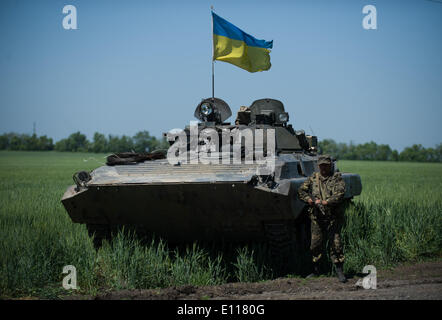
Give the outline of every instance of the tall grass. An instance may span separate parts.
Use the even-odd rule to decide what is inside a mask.
[[[84,225],[73,224],[61,204],[60,200],[75,171],[93,169],[104,162],[104,155],[46,152],[0,152],[0,297],[34,295],[53,298],[66,293],[61,287],[63,265],[74,265],[77,270],[79,292],[93,294],[100,290],[143,288],[156,288],[189,284],[196,285],[214,285],[232,281],[256,281],[269,279],[278,275],[265,246],[258,246],[217,248],[194,244],[181,247],[169,247],[164,241],[155,240],[143,245],[130,233],[119,233],[112,243],[105,242],[102,248],[95,250]],[[377,267],[388,267],[402,261],[413,261],[442,254],[442,164],[343,161],[339,163],[341,170],[359,173],[363,182],[363,192],[347,210],[347,218],[343,233],[347,272],[360,272],[365,264],[373,264]],[[289,258],[289,272],[298,274],[307,268],[309,255],[296,249]]]
[[[354,200],[354,204],[350,206],[346,212],[346,223],[342,233],[344,238],[347,271],[360,272],[364,265],[372,264],[378,267],[390,267],[405,261],[415,261],[432,256],[441,256],[442,250],[442,164],[434,164],[342,161],[340,167],[345,170],[359,173],[362,177],[363,187],[362,195]]]

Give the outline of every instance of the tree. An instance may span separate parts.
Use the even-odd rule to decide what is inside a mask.
[[[140,131],[133,136],[133,141],[134,151],[139,153],[143,152],[147,152],[151,151],[156,139],[150,135],[148,131]]]
[[[318,150],[320,154],[329,154],[333,156],[334,157],[338,157],[338,153],[339,153],[338,147],[336,143],[333,139],[324,139],[318,143]]]
[[[389,145],[385,145],[385,144],[383,145],[378,145],[377,148],[375,159],[375,160],[380,161],[390,161],[392,156],[392,151]]]
[[[115,153],[122,152],[128,152],[132,151],[134,147],[132,139],[130,137],[123,135],[121,138],[117,136],[109,135],[108,142],[108,151],[111,152]]]
[[[81,134],[78,130],[78,132],[71,134],[67,139],[63,139],[56,143],[55,148],[55,150],[60,151],[84,152],[88,151],[89,143],[89,142],[84,134]]]
[[[9,140],[6,134],[4,134],[0,136],[0,150],[4,150],[8,149],[9,145]]]
[[[52,138],[48,138],[45,134],[44,136],[40,136],[37,145],[38,145],[37,149],[42,151],[53,150],[54,148],[53,142]]]
[[[438,162],[442,162],[442,143],[440,143],[436,146],[435,150],[436,160]]]
[[[67,139],[62,139],[56,143],[54,147],[55,150],[60,152],[69,151],[67,147]]]
[[[421,144],[415,144],[410,147],[405,148],[400,154],[399,157],[400,161],[425,161],[427,157],[426,155],[426,151]]]
[[[394,161],[399,161],[399,154],[397,150],[393,150],[392,153],[392,155],[391,160]]]
[[[158,139],[154,136],[151,136],[148,131],[141,131],[139,132],[133,136],[134,150],[137,152],[151,152],[158,149],[167,149],[169,145],[167,141],[164,137],[162,139]]]
[[[318,148],[320,154],[329,154],[337,159],[358,160],[387,161],[409,161],[432,162],[442,162],[442,143],[438,144],[435,148],[424,148],[421,144],[405,148],[400,154],[397,150],[392,150],[388,144],[379,145],[372,141],[367,143],[355,145],[351,142],[348,146],[346,143],[337,143],[331,139],[324,139],[323,141],[319,141]]]
[[[94,133],[93,141],[90,147],[90,151],[94,152],[95,153],[101,153],[108,152],[108,141],[104,135],[97,132]]]
[[[17,135],[13,135],[11,138],[9,145],[11,151],[12,150],[22,150],[23,146],[22,145],[22,139]]]

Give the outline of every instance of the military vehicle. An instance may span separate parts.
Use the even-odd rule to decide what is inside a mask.
[[[255,101],[248,107],[241,107],[234,124],[225,122],[232,113],[227,103],[219,98],[207,98],[199,103],[194,114],[200,122],[186,127],[181,133],[181,140],[176,134],[166,133],[170,144],[167,158],[165,152],[155,152],[143,155],[136,154],[114,155],[109,164],[88,172],[79,172],[74,175],[75,185],[69,187],[62,198],[62,202],[73,222],[86,224],[90,234],[94,234],[97,242],[109,237],[112,231],[121,226],[135,228],[139,233],[154,234],[172,242],[215,241],[241,242],[268,241],[276,245],[295,240],[308,230],[303,224],[306,205],[298,199],[297,190],[309,175],[318,170],[317,137],[310,136],[288,124],[289,116],[281,102],[273,99],[262,99]],[[244,133],[248,128],[256,141],[262,136],[263,156],[274,161],[270,171],[269,162],[258,164],[252,150],[244,146],[246,140],[242,134],[235,140],[239,132]],[[360,194],[362,188],[359,174],[341,173],[346,185],[345,199],[349,199]],[[183,149],[184,153],[171,162],[171,156],[175,156]],[[213,136],[214,131],[221,142],[218,147]],[[224,158],[224,160],[208,162],[207,154],[213,160]],[[274,150],[267,150],[273,141]],[[234,158],[234,154],[240,154],[240,160]],[[207,139],[207,128],[212,135]],[[269,134],[269,129],[273,129],[274,136]],[[257,134],[261,128],[263,133]]]

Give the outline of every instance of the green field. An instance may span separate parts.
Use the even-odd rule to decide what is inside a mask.
[[[29,295],[53,298],[66,293],[61,287],[63,265],[73,265],[77,267],[79,292],[93,294],[98,291],[128,288],[151,288],[185,284],[206,285],[219,284],[228,281],[257,281],[272,278],[272,271],[260,260],[256,250],[253,255],[251,249],[241,248],[234,257],[194,245],[185,250],[171,249],[163,242],[153,242],[149,245],[141,245],[133,238],[120,234],[111,245],[105,244],[99,251],[95,250],[84,225],[73,224],[59,201],[67,187],[72,184],[72,174],[77,171],[96,168],[105,162],[105,155],[97,154],[42,152],[0,152],[0,297],[11,297]],[[424,163],[341,161],[338,165],[342,171],[360,173],[363,183],[363,192],[347,213],[347,221],[343,232],[346,259],[345,272],[360,272],[365,264],[372,264],[379,268],[389,267],[404,261],[413,261],[440,256],[442,251],[442,163]]]

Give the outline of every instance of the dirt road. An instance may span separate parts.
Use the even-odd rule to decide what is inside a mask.
[[[135,299],[158,300],[205,299],[215,300],[222,299],[230,299],[239,300],[244,299],[251,300],[258,299],[262,300],[273,299],[281,300],[302,299],[438,299],[442,299],[442,260],[438,261],[403,265],[389,271],[383,270],[377,270],[377,289],[366,289],[356,286],[357,281],[365,275],[352,277],[344,284],[338,282],[336,278],[326,277],[321,277],[313,279],[285,278],[255,283],[233,283],[216,286],[199,287],[193,286],[176,287],[154,290],[122,290],[96,296],[95,299]]]

